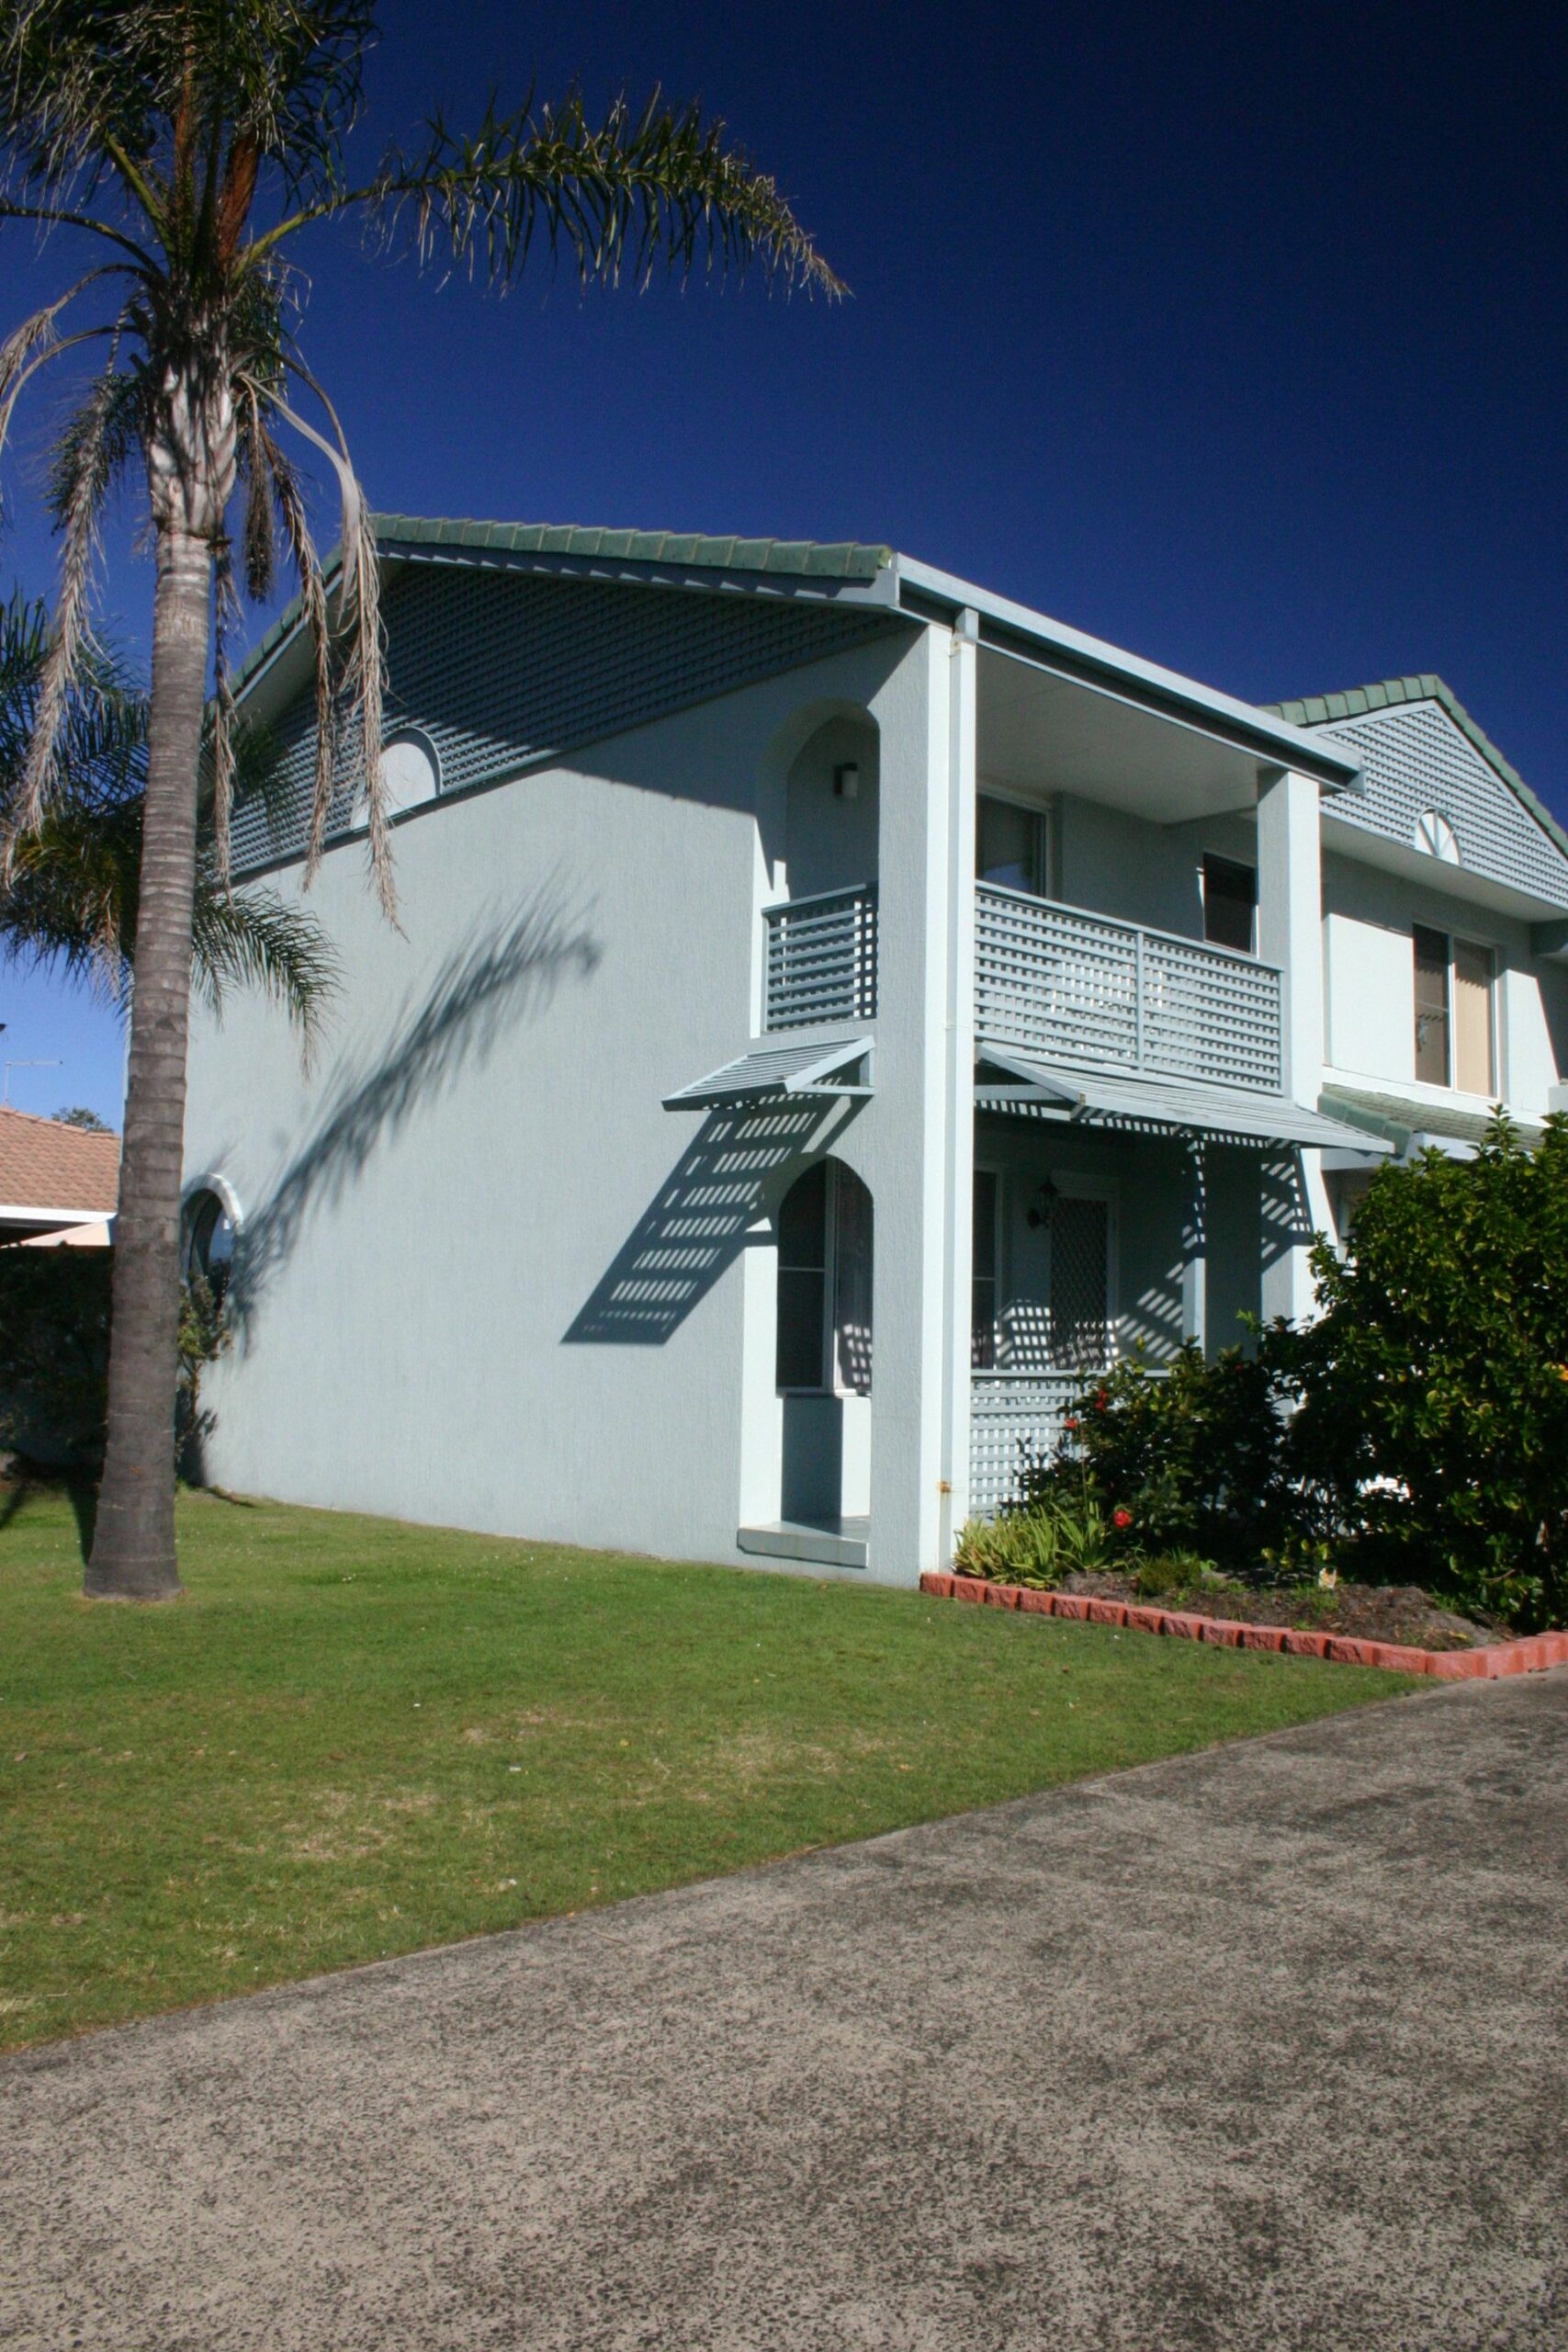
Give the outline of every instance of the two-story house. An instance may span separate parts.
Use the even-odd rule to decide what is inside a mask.
[[[1268,710],[1241,702],[880,547],[802,545],[384,518],[383,550],[400,926],[377,910],[347,760],[313,903],[338,944],[344,983],[327,1049],[305,1074],[283,1026],[252,1001],[196,1026],[187,1122],[187,1247],[203,1265],[231,1265],[236,1344],[209,1377],[210,1474],[227,1486],[321,1505],[695,1558],[807,1560],[906,1582],[948,1557],[955,1527],[1008,1493],[1024,1448],[1047,1443],[1083,1374],[1140,1344],[1156,1365],[1188,1336],[1224,1344],[1244,1311],[1309,1313],[1312,1234],[1341,1227],[1377,1158],[1438,1136],[1462,1150],[1494,1096],[1539,1122],[1568,1049],[1568,843],[1435,679]],[[280,786],[235,816],[236,872],[299,888],[314,745],[307,647],[291,612],[248,664],[243,695],[283,747]]]

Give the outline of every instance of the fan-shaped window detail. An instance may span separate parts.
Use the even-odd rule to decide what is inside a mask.
[[[1462,863],[1458,837],[1452,825],[1447,818],[1436,810],[1427,810],[1417,818],[1415,829],[1415,842],[1417,849],[1452,865],[1459,865]]]
[[[394,816],[435,798],[440,789],[439,758],[433,741],[422,729],[405,726],[389,735],[383,750],[382,769],[389,815]]]

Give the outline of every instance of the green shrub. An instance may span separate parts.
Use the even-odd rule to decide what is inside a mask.
[[[1022,1499],[1031,1510],[1088,1495],[1098,1503],[1109,1547],[1122,1558],[1190,1553],[1249,1581],[1296,1588],[1337,1566],[1366,1580],[1418,1583],[1463,1608],[1534,1627],[1568,1623],[1568,1117],[1554,1114],[1532,1154],[1505,1116],[1495,1120],[1476,1158],[1461,1162],[1435,1152],[1374,1172],[1344,1259],[1321,1240],[1313,1256],[1321,1315],[1308,1326],[1257,1326],[1251,1351],[1230,1348],[1209,1361],[1190,1343],[1161,1378],[1134,1359],[1098,1380],[1076,1403],[1056,1454],[1029,1469]]]
[[[954,1545],[954,1566],[959,1573],[1043,1589],[1055,1589],[1067,1574],[1090,1571],[1109,1565],[1110,1548],[1106,1519],[1096,1498],[1086,1493],[1074,1505],[1060,1498],[1031,1507],[1009,1510],[994,1521],[970,1520],[960,1532]]]
[[[103,1453],[108,1348],[110,1256],[108,1250],[12,1248],[0,1251],[0,1442],[28,1458],[60,1468],[97,1467]]]
[[[1152,1553],[1186,1553],[1257,1579],[1264,1573],[1264,1556],[1320,1514],[1324,1503],[1302,1471],[1288,1417],[1277,1329],[1262,1332],[1256,1353],[1232,1347],[1207,1360],[1195,1341],[1186,1345],[1163,1374],[1133,1358],[1105,1374],[1075,1403],[1056,1457],[1034,1464],[1024,1480],[1025,1501],[1039,1504],[1084,1486],[1100,1503],[1113,1548],[1123,1559]]]
[[[11,1249],[0,1250],[0,1445],[51,1467],[96,1471],[101,1467],[105,1444],[110,1312],[111,1253],[107,1250]],[[228,1344],[228,1329],[220,1304],[198,1277],[182,1292],[176,1403],[176,1453],[188,1476],[199,1476],[200,1446],[212,1420],[200,1403],[201,1372]]]
[[[1430,1150],[1413,1164],[1377,1170],[1356,1218],[1351,1250],[1342,1261],[1324,1244],[1314,1254],[1322,1319],[1280,1341],[1280,1359],[1302,1405],[1295,1442],[1336,1499],[1340,1522],[1357,1536],[1358,1572],[1428,1585],[1464,1605],[1533,1627],[1568,1622],[1568,1117],[1551,1117],[1539,1149],[1527,1152],[1506,1117],[1495,1118],[1475,1159],[1460,1162]]]

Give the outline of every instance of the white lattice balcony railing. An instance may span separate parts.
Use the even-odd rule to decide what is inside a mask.
[[[1280,970],[1244,955],[1050,902],[987,883],[976,886],[976,1029],[983,1041],[1040,1058],[1272,1091],[1282,1087]]]
[[[864,884],[779,904],[764,910],[765,941],[763,1027],[766,1031],[872,1019],[876,1012],[876,896],[874,885]]]

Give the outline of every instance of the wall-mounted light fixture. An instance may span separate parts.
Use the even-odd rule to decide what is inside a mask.
[[[858,796],[860,775],[859,763],[849,762],[835,765],[833,772],[833,790],[835,797],[847,799],[855,799]]]
[[[1038,1229],[1049,1223],[1053,1207],[1058,1196],[1058,1188],[1048,1176],[1037,1189],[1033,1204],[1027,1213],[1027,1223],[1032,1228]]]

